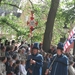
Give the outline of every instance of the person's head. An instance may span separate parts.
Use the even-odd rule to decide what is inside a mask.
[[[28,44],[28,48],[29,47],[32,45]]]
[[[7,59],[6,57],[1,57],[1,61],[4,63],[6,63]]]
[[[47,53],[46,56],[46,58],[49,58],[49,53]]]
[[[15,44],[15,40],[12,40],[11,43],[11,45],[14,45]]]
[[[25,60],[21,60],[21,64],[25,65]]]
[[[45,58],[47,55],[47,53],[45,51],[43,55]]]
[[[15,48],[12,44],[10,47],[11,51],[14,51]]]
[[[11,57],[7,57],[7,62],[9,62],[12,58]]]
[[[22,50],[20,48],[18,51],[19,54],[22,54]]]
[[[19,65],[21,63],[20,60],[16,60],[16,64]]]
[[[18,49],[16,45],[14,49],[15,50],[17,50]]]
[[[13,55],[12,59],[13,57],[13,60],[17,60],[17,55],[15,55],[17,54]]]
[[[42,49],[43,45],[41,42],[39,45],[40,49]]]
[[[17,65],[15,64],[17,63],[13,63],[13,65],[12,65],[14,69],[15,69]]]
[[[13,60],[9,60],[9,63],[12,67],[13,63]]]
[[[24,54],[26,50],[27,49],[23,48],[21,50],[23,55]]]
[[[9,45],[8,44],[8,40],[5,40],[5,46]]]
[[[32,51],[32,52],[35,56],[38,52],[38,49],[37,48],[33,48]]]
[[[1,47],[5,44],[1,43]]]
[[[52,54],[50,54],[49,57],[52,58]]]
[[[8,41],[8,46],[10,46],[10,41]]]
[[[53,45],[50,45],[50,49],[52,49]]]
[[[55,46],[52,46],[52,49],[53,51],[57,49],[56,48]]]
[[[6,50],[6,46],[2,46],[1,49],[4,53]]]
[[[34,55],[38,53],[39,48],[39,44],[38,43],[34,43],[32,50],[32,52]]]
[[[21,45],[24,44],[24,41],[21,41]]]
[[[58,42],[57,49],[57,54],[60,55],[63,53],[64,48],[63,49],[64,45],[63,47],[63,43],[60,42],[59,44]]]
[[[26,49],[28,49],[28,45],[26,43],[24,47]]]
[[[0,37],[0,44],[2,40]]]

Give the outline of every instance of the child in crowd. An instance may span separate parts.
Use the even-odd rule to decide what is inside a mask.
[[[25,68],[26,64],[25,66],[25,62],[26,61],[22,60],[20,66],[20,71],[21,75],[27,75],[27,72]]]
[[[20,64],[21,64],[20,60],[17,60],[16,62],[15,73],[16,75],[20,75]]]
[[[9,64],[7,71],[7,75],[15,75],[14,71],[15,71],[14,67],[13,66],[13,61],[11,60],[10,59]]]

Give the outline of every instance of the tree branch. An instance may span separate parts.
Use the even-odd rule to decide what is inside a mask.
[[[0,4],[1,2],[3,0],[0,0]]]
[[[9,5],[15,7],[19,9],[22,9],[20,7],[14,4],[4,3],[0,3],[2,4]]]
[[[29,0],[30,4],[31,2],[32,8],[34,11],[34,6],[31,0]]]

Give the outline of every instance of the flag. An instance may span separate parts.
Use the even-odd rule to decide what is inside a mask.
[[[64,44],[64,51],[66,51],[66,50],[73,42],[73,38],[68,39],[70,40],[66,40],[66,42]]]
[[[64,46],[64,50],[65,52],[67,48],[72,44],[75,39],[75,26],[70,33],[68,39],[65,41]]]
[[[70,33],[68,39],[70,39],[73,35],[74,33],[75,35],[75,26]]]

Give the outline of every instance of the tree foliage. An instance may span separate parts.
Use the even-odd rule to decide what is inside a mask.
[[[53,35],[52,37],[51,44],[55,44],[56,45],[60,40],[60,38],[64,36],[64,32],[63,28],[64,24],[66,24],[70,27],[71,24],[75,22],[74,20],[75,18],[75,0],[70,1],[66,0],[62,0],[64,1],[61,1],[58,9],[54,24],[53,29],[52,35]],[[28,13],[32,10],[34,10],[35,20],[38,21],[38,25],[33,32],[33,42],[37,41],[42,42],[43,40],[43,36],[45,31],[47,19],[49,10],[51,4],[51,0],[41,0],[41,2],[40,2],[36,4],[35,4],[30,0],[28,0],[28,1],[24,9],[22,9],[24,14],[24,19],[27,14],[29,17],[30,13]],[[25,35],[27,38],[30,32],[29,29],[26,25],[26,22],[24,21],[25,26],[22,26],[23,22],[22,24],[23,21],[20,17],[19,19],[14,16],[13,15],[13,19],[10,19],[10,18],[6,16],[7,17],[0,17],[0,25],[4,25],[5,29],[6,27],[7,26],[13,29],[17,32],[17,35]],[[18,6],[19,0],[15,0],[18,2],[13,3],[12,0],[8,1],[10,0],[0,0],[0,7],[1,7],[5,8],[6,6],[6,10],[12,11],[14,6],[16,9],[19,8],[19,4]],[[9,15],[10,17],[10,14]]]

